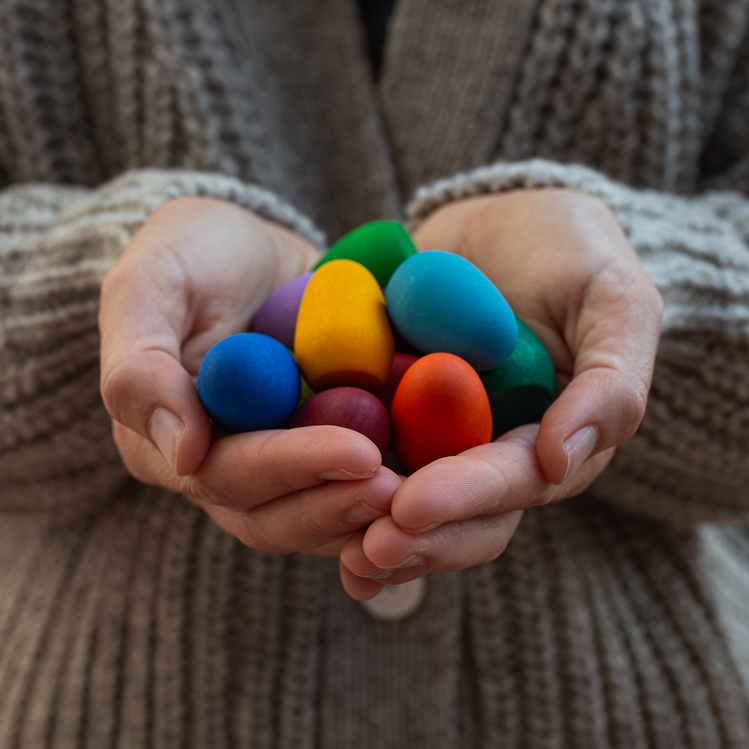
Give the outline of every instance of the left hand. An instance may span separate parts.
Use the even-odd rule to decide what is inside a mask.
[[[451,572],[490,561],[503,552],[518,525],[525,509],[576,495],[588,487],[609,462],[617,445],[632,437],[644,415],[660,330],[662,301],[609,207],[590,195],[562,189],[537,189],[464,199],[440,208],[419,227],[413,238],[420,249],[439,249],[459,253],[477,265],[497,285],[517,315],[537,333],[555,361],[561,393],[538,425],[521,426],[494,442],[427,465],[405,480],[393,497],[391,513],[354,534],[340,551],[341,582],[351,596],[361,601],[376,595],[385,583],[400,584],[432,571]]]

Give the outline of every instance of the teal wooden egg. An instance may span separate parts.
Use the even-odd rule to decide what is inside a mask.
[[[540,421],[545,411],[554,400],[556,388],[556,373],[552,359],[540,340],[524,322],[517,317],[518,341],[509,359],[493,369],[478,373],[488,394],[492,413],[495,436],[503,434],[520,425]]]
[[[425,353],[450,353],[463,359],[479,371],[493,369],[509,358],[516,344],[518,332],[515,317],[508,303],[494,284],[477,266],[461,256],[446,252],[430,250],[418,253],[401,264],[390,279],[386,293],[388,312],[392,323],[407,341]]]

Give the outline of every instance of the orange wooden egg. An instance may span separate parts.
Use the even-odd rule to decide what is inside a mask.
[[[391,409],[394,447],[401,460],[410,471],[414,471],[442,457],[456,455],[472,447],[490,442],[492,435],[492,417],[488,396],[476,371],[464,359],[448,353],[434,353],[417,360],[405,373],[395,394]]]
[[[300,305],[295,334],[294,347],[297,362],[311,388],[316,391],[338,386],[370,388],[382,385],[388,376],[393,358],[394,340],[382,293],[372,273],[356,261],[342,259],[328,262],[315,272],[308,284]]]

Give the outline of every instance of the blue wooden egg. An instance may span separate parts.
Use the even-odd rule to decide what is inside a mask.
[[[408,342],[427,353],[446,352],[461,357],[479,371],[494,368],[510,357],[517,341],[518,331],[515,315],[501,293],[481,270],[461,256],[441,251],[426,251],[410,257],[398,267],[389,281],[386,298],[389,315],[395,327]]]
[[[208,351],[200,365],[197,381],[198,393],[205,408],[220,426],[229,431],[240,432],[277,428],[281,426],[294,411],[300,396],[300,372],[291,354],[281,343],[266,335],[255,333],[241,333],[221,340]]]

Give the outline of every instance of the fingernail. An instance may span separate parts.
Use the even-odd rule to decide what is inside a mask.
[[[407,558],[402,562],[387,568],[382,568],[381,573],[390,573],[382,577],[380,571],[371,577],[378,580],[383,579],[397,569],[416,568],[424,565],[424,557],[419,554],[413,554]]]
[[[409,533],[416,534],[420,534],[428,532],[435,529],[443,524],[442,520],[433,523],[422,528],[417,529],[413,530],[408,530]]]
[[[368,523],[383,516],[388,513],[380,511],[364,503],[353,506],[346,516],[346,520],[354,524],[359,524]]]
[[[414,568],[423,566],[424,562],[424,557],[418,554],[413,554],[401,563],[397,565],[397,569],[410,568]]]
[[[566,440],[565,447],[567,454],[567,467],[564,479],[565,482],[572,476],[592,453],[599,439],[599,431],[597,427],[593,426],[585,426],[577,431]]]
[[[407,559],[391,568],[383,568],[370,575],[358,575],[365,578],[381,581],[390,578],[396,569],[417,568],[424,565],[424,557],[418,554],[413,554],[407,558]]]
[[[152,413],[149,423],[149,429],[150,437],[172,469],[176,470],[177,447],[184,428],[184,424],[181,419],[169,410],[163,407],[159,407]]]
[[[373,471],[368,473],[360,474],[351,472],[345,469],[333,469],[319,474],[319,478],[325,480],[359,480],[373,477],[377,471]]]
[[[369,574],[362,574],[354,573],[359,577],[367,579],[383,580],[391,576],[394,570],[390,569],[377,569],[377,571],[373,573]]]

